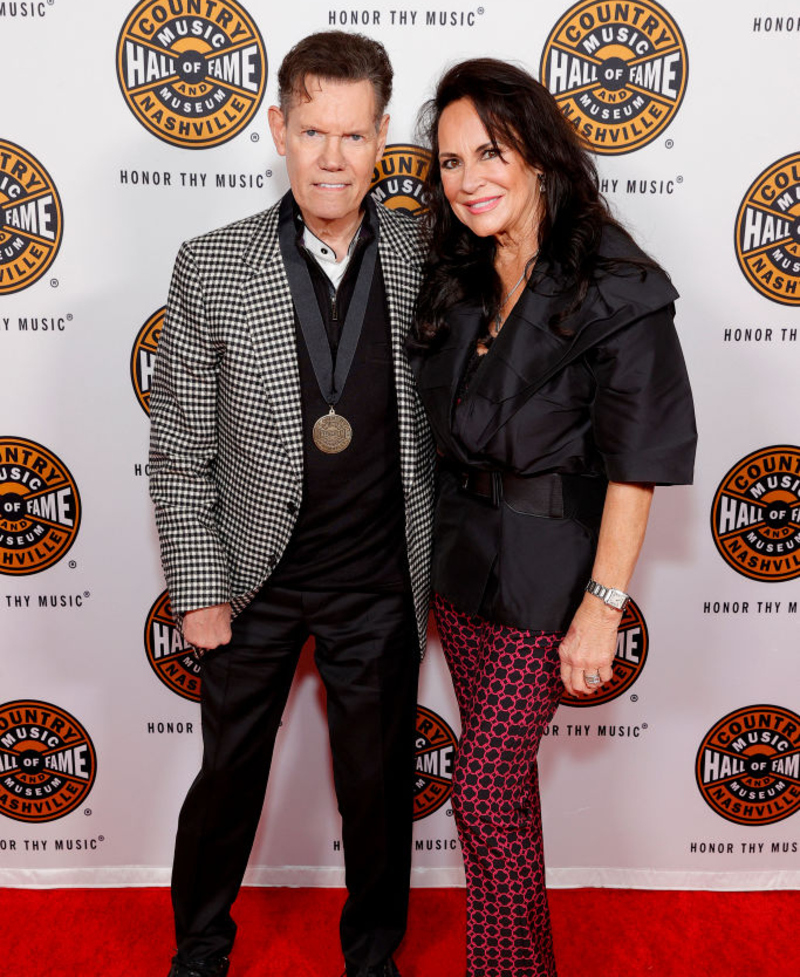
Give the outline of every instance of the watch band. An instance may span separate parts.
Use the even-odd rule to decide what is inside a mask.
[[[606,587],[590,578],[585,588],[586,591],[602,600],[606,605],[620,611],[624,610],[630,598],[628,594],[618,589]]]

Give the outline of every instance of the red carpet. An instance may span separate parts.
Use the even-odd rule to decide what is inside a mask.
[[[639,891],[583,889],[550,892],[560,977],[740,977],[789,977],[800,973],[800,941],[797,937],[800,892],[727,893]],[[172,941],[168,891],[161,889],[30,890],[0,889],[0,974],[4,977],[167,977]],[[337,916],[344,897],[342,890],[252,888],[244,890],[233,912],[241,929],[229,977],[339,977],[342,968],[337,939]],[[463,891],[451,889],[413,890],[409,934],[397,959],[404,977],[464,977]]]

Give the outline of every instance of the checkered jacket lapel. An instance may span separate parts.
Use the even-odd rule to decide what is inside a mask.
[[[416,296],[421,282],[422,246],[418,235],[419,225],[412,217],[377,206],[380,226],[379,251],[390,319],[400,442],[401,471],[405,503],[407,552],[421,649],[423,655],[426,646],[432,536],[434,446],[426,415],[418,396],[414,379],[405,353],[405,342],[413,317]]]
[[[278,233],[279,204],[264,213],[263,222],[254,235],[244,254],[249,273],[242,286],[244,305],[253,346],[263,378],[268,399],[272,408],[274,423],[298,478],[302,478],[303,464],[303,438],[300,379],[295,336],[295,315],[289,285],[280,250]]]
[[[400,435],[401,465],[402,480],[407,493],[412,489],[416,474],[417,449],[415,423],[418,403],[414,379],[405,353],[405,341],[413,316],[415,300],[421,281],[421,262],[419,246],[415,246],[417,228],[412,219],[399,217],[382,206],[378,206],[379,226],[379,253],[389,312]]]

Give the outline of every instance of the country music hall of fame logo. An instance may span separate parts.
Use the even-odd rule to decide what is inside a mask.
[[[593,707],[613,700],[629,689],[639,677],[646,663],[649,647],[649,639],[647,627],[641,610],[631,598],[624,609],[617,633],[616,653],[613,665],[613,674],[611,680],[603,684],[599,691],[583,696],[575,696],[564,690],[560,700],[561,705],[576,707]]]
[[[63,708],[39,700],[18,700],[0,704],[0,813],[18,821],[33,823],[54,821],[72,812],[86,799],[94,784],[97,771],[97,758],[92,740],[80,722]]]
[[[679,27],[667,11],[652,0],[633,3],[587,1],[570,7],[552,30],[545,44],[541,58],[540,78],[555,98],[565,115],[597,154],[622,154],[641,148],[654,140],[673,120],[684,97],[688,74],[687,48]]]
[[[439,810],[451,796],[453,765],[457,743],[456,735],[445,720],[435,712],[417,704],[416,719],[416,767],[413,815],[414,820],[420,820]]]
[[[789,306],[800,307],[800,153],[794,153],[779,160],[768,167],[755,179],[745,194],[738,212],[735,231],[735,246],[738,263],[748,282],[762,295],[778,303]]]
[[[426,209],[423,200],[424,184],[430,164],[430,152],[419,146],[398,144],[387,146],[383,155],[376,166],[370,188],[370,193],[373,199],[391,209],[403,210],[414,216],[418,216]]]
[[[740,825],[764,825],[781,821],[800,810],[800,716],[785,708],[772,705],[752,705],[731,712],[714,724],[702,741],[696,758],[695,769],[697,785],[704,800],[721,817]]]
[[[143,0],[132,9],[120,32],[117,48],[117,76],[125,101],[139,122],[156,137],[182,148],[201,149],[221,145],[240,133],[252,120],[262,100],[267,82],[267,61],[265,45],[254,20],[237,0]]]
[[[164,591],[156,600],[148,612],[144,628],[144,648],[149,665],[162,683],[173,692],[190,701],[199,702],[201,689],[201,665],[194,657],[192,648],[186,643],[172,616],[168,592]]]
[[[132,347],[130,363],[130,376],[133,389],[139,404],[146,414],[150,414],[150,393],[155,356],[159,339],[163,326],[165,307],[161,307],[149,317],[139,330]]]
[[[47,448],[31,440],[17,437],[0,437],[0,574],[25,575],[37,573],[54,565],[67,553],[77,537],[81,516],[81,504],[76,482],[63,462]]]
[[[769,583],[792,580],[800,576],[800,447],[791,445],[773,445],[753,452],[738,461],[726,474],[719,485],[712,504],[711,519],[712,537],[721,556],[737,572],[751,579]]]
[[[26,150],[4,139],[0,139],[0,296],[17,292],[35,283],[44,275],[55,259],[62,241],[63,231],[63,218],[61,202],[53,180],[40,162]]]

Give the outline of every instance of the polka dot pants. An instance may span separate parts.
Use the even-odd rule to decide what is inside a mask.
[[[445,656],[449,665],[462,720],[462,733],[454,768],[452,800],[465,862],[467,907],[467,977],[556,977],[546,891],[536,753],[544,729],[555,712],[563,688],[559,675],[558,646],[563,635],[514,629],[459,612],[437,594],[434,611]]]

